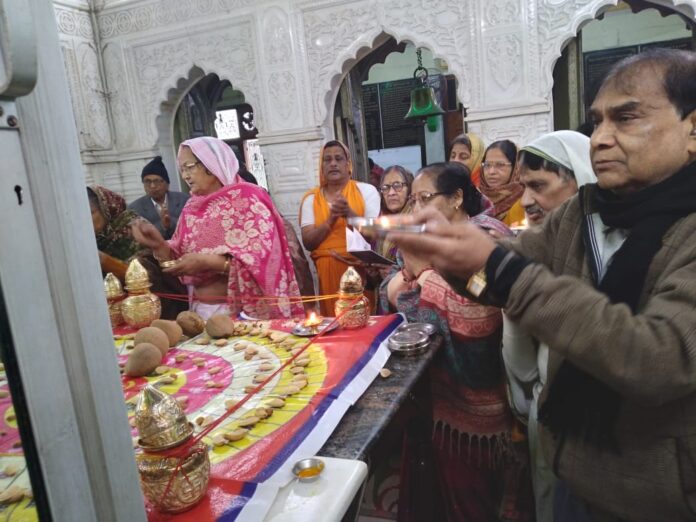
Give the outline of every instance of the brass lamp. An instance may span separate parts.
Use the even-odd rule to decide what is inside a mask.
[[[420,85],[413,89],[410,94],[411,101],[411,105],[404,119],[417,119],[425,121],[434,116],[441,115],[445,112],[440,106],[435,98],[435,94],[433,88],[427,84],[428,72],[422,65],[421,48],[416,49],[418,65],[413,74],[414,79],[420,80]]]

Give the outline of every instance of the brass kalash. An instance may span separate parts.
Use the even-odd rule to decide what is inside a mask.
[[[124,322],[121,310],[122,301],[125,296],[125,293],[119,280],[113,273],[107,273],[104,279],[104,289],[107,300],[109,315],[112,327],[118,326]]]
[[[346,329],[355,329],[364,327],[368,323],[370,312],[370,307],[368,299],[364,295],[364,287],[362,279],[360,275],[353,267],[349,267],[342,276],[340,282],[340,287],[338,300],[336,301],[334,310],[340,325]]]
[[[132,327],[137,328],[148,326],[155,320],[160,318],[161,312],[161,303],[159,297],[151,293],[149,289],[151,285],[147,271],[136,258],[129,265],[125,276],[126,282],[126,286],[129,296],[122,301],[121,306],[121,313],[126,323]]]
[[[165,513],[178,513],[188,510],[197,504],[206,493],[210,474],[210,464],[207,445],[199,441],[191,445],[193,427],[187,418],[179,403],[171,396],[147,384],[142,391],[135,409],[135,423],[140,437],[138,443],[143,452],[136,455],[136,461],[140,477],[141,487],[145,496],[154,507]]]

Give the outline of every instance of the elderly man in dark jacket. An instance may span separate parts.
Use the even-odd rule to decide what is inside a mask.
[[[436,212],[427,210],[413,218],[427,223],[427,234],[395,234],[393,238],[402,248],[429,260],[460,291],[506,308],[506,314],[550,347],[547,384],[540,399],[541,438],[548,461],[566,489],[566,497],[557,506],[556,521],[580,514],[582,520],[696,521],[696,54],[688,51],[655,50],[623,60],[608,74],[590,110],[595,129],[591,138],[591,159],[599,183],[587,186],[548,217],[543,226],[523,232],[516,240],[496,244],[489,236],[469,224],[454,226],[443,223]]]
[[[165,239],[169,239],[175,231],[179,216],[189,196],[181,192],[169,190],[170,179],[165,166],[162,161],[161,156],[157,156],[142,169],[141,177],[146,195],[132,202],[128,207],[153,224],[160,232]]]

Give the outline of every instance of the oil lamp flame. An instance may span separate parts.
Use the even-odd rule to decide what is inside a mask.
[[[317,316],[316,312],[311,311],[304,323],[305,328],[306,327],[315,327],[321,324],[322,320],[322,318],[318,316]]]

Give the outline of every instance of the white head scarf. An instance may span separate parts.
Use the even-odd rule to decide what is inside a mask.
[[[593,171],[590,158],[590,138],[578,132],[566,130],[552,132],[535,139],[519,150],[527,151],[573,171],[578,188],[586,184],[596,183],[597,179]]]

